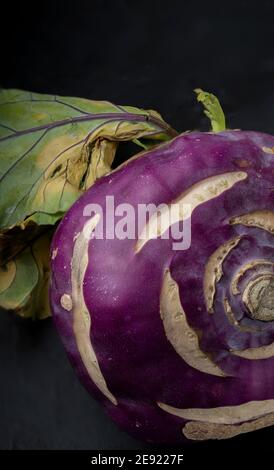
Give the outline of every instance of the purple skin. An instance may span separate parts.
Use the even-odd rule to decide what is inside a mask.
[[[178,408],[209,408],[238,405],[251,401],[274,399],[274,356],[267,359],[252,360],[231,355],[230,349],[242,349],[265,346],[274,341],[274,321],[265,322],[251,319],[246,313],[246,308],[239,298],[232,296],[229,287],[233,275],[246,263],[255,259],[265,259],[274,262],[274,235],[260,228],[229,224],[230,218],[258,210],[274,211],[274,155],[262,149],[274,147],[274,137],[250,131],[227,131],[215,134],[195,132],[182,135],[128,163],[108,176],[102,178],[81,197],[68,212],[56,231],[52,245],[52,255],[58,248],[58,254],[52,261],[51,305],[54,320],[70,359],[81,381],[90,393],[103,404],[113,420],[135,437],[150,442],[165,444],[181,444],[184,439],[182,429],[186,421],[159,408],[157,401]],[[84,298],[90,314],[91,322],[90,338],[108,388],[118,401],[117,406],[104,396],[90,378],[80,356],[73,331],[73,315],[61,306],[60,299],[64,293],[71,294],[71,271],[70,266],[76,234],[80,232],[87,221],[82,209],[89,203],[97,203],[105,207],[105,196],[115,195],[115,205],[126,202],[135,206],[139,203],[170,203],[193,184],[211,176],[234,171],[245,171],[248,176],[220,195],[197,207],[192,214],[192,246],[186,251],[172,251],[172,240],[153,239],[148,242],[138,254],[133,251],[137,240],[89,240],[89,261],[84,280]],[[159,301],[165,268],[170,268],[171,277],[178,283],[181,301],[189,325],[200,334],[200,346],[228,376],[220,377],[202,372],[188,365],[179,355],[167,339],[159,311]],[[216,286],[213,316],[207,312],[203,290],[204,270],[209,257],[221,244],[238,235],[242,235],[242,239],[226,258],[223,264],[223,276]],[[258,331],[243,331],[229,322],[222,301],[227,296],[241,325],[255,327]]]

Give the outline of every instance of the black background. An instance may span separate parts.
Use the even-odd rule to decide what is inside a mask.
[[[4,87],[16,87],[33,91],[109,100],[117,103],[157,109],[172,126],[180,131],[197,128],[204,129],[209,125],[194,97],[192,90],[197,86],[216,93],[223,105],[230,128],[254,129],[274,133],[274,8],[271,1],[206,2],[137,0],[91,0],[68,2],[46,2],[29,5],[24,1],[20,7],[14,3],[1,8],[1,66],[0,85]],[[69,364],[59,339],[50,319],[40,323],[26,322],[5,313],[0,314],[0,449],[150,449],[154,447],[137,442],[118,429],[105,415],[103,411],[81,386]],[[256,453],[274,448],[274,429],[269,428],[225,442],[190,445],[189,453],[201,450],[249,453],[253,448]]]

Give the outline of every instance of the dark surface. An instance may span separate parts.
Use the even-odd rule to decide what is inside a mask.
[[[34,91],[79,96],[148,108],[156,108],[172,126],[181,131],[196,128],[206,129],[208,124],[194,98],[192,89],[198,86],[217,94],[221,101],[231,128],[254,129],[274,133],[274,68],[273,9],[271,1],[251,2],[245,1],[229,2],[229,7],[223,3],[175,1],[170,2],[114,0],[114,1],[94,1],[51,4],[47,2],[38,10],[33,10],[12,5],[0,13],[8,28],[2,35],[1,71],[0,84],[5,87],[16,87]],[[139,449],[152,448],[137,442],[116,428],[82,387],[73,372],[50,319],[40,323],[25,322],[6,313],[0,313],[0,330],[1,385],[0,390],[0,449]],[[248,452],[254,445],[255,451],[274,450],[274,429],[267,429],[225,442],[198,444],[194,449]]]

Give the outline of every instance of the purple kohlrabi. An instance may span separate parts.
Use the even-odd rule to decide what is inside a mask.
[[[184,439],[197,440],[226,438],[274,424],[274,136],[250,131],[225,131],[216,133],[192,132],[180,135],[169,142],[141,154],[97,182],[71,208],[57,229],[52,246],[52,270],[51,303],[54,319],[70,359],[81,380],[91,394],[101,401],[113,420],[134,436],[150,442],[179,445]],[[140,223],[140,215],[144,207],[153,204],[152,209]],[[112,203],[114,212],[114,228],[109,221]],[[177,235],[180,231],[184,239],[181,244]]]

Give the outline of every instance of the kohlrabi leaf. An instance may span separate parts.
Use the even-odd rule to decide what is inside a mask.
[[[168,126],[156,112],[126,106],[122,107],[104,101],[100,102],[79,98],[71,98],[33,93],[17,90],[0,90],[0,229],[8,229],[17,225],[24,227],[32,220],[37,224],[53,224],[62,216],[85,189],[93,183],[95,179],[109,171],[118,142],[143,138],[153,138],[157,141],[165,140],[174,135],[174,131]]]
[[[43,234],[48,231],[51,226],[40,226],[33,222],[28,223],[23,230],[20,226],[16,226],[11,229],[7,230],[0,231],[0,266],[4,265],[19,253],[23,251],[24,248],[32,243],[34,239],[36,239]]]
[[[138,139],[134,139],[133,142],[137,145],[141,147],[145,150],[148,150],[149,149],[149,145],[146,144],[142,142]]]
[[[17,90],[0,90],[0,307],[14,311],[23,317],[44,318],[50,314],[48,300],[49,258],[49,245],[53,227],[80,195],[99,178],[110,171],[119,142],[131,140],[143,148],[143,139],[157,143],[168,139],[176,134],[155,111],[114,105],[108,102],[101,102],[78,98],[71,98],[33,93]]]
[[[0,308],[13,311],[22,317],[26,318],[41,319],[48,317],[50,313],[48,294],[49,276],[49,252],[51,233],[49,232],[42,236],[4,265],[0,266]]]
[[[216,132],[220,132],[226,129],[226,125],[225,120],[225,116],[219,101],[217,97],[210,93],[204,91],[200,89],[196,89],[194,90],[197,95],[197,100],[202,103],[205,109],[204,112],[206,116],[211,120],[212,131]]]

